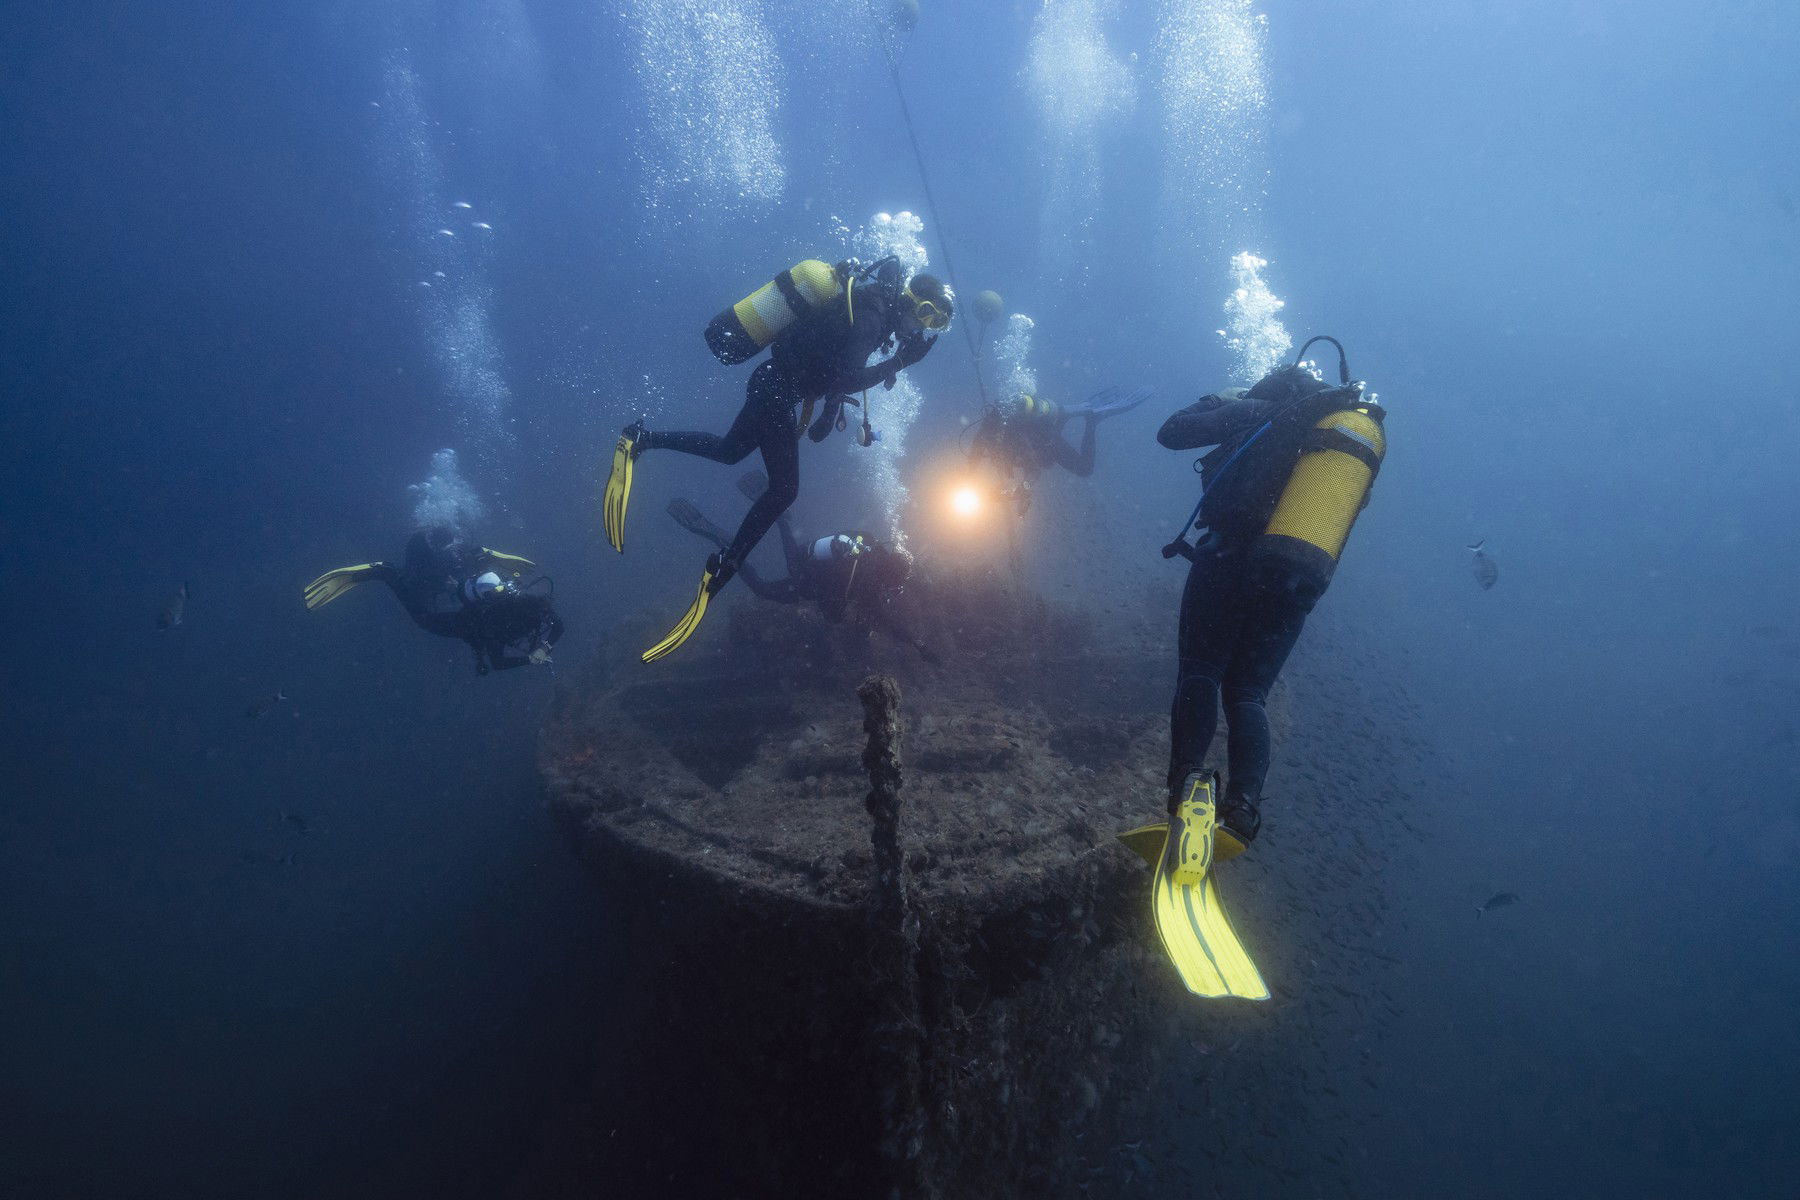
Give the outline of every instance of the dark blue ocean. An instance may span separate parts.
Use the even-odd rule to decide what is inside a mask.
[[[0,1194],[22,1197],[504,1196],[550,1121],[630,1043],[614,922],[540,798],[536,737],[556,683],[540,668],[475,676],[465,647],[417,631],[386,595],[353,594],[309,614],[300,589],[327,568],[397,556],[420,521],[446,519],[549,572],[569,631],[555,658],[565,673],[614,642],[627,619],[677,616],[702,552],[655,522],[678,490],[735,520],[735,473],[693,463],[646,479],[625,561],[601,539],[599,497],[614,439],[626,421],[722,430],[741,404],[744,373],[715,363],[699,336],[709,317],[799,258],[922,254],[962,289],[960,323],[882,404],[882,458],[807,448],[804,500],[901,521],[897,486],[956,445],[990,388],[1079,398],[1105,385],[1155,386],[1156,400],[1103,427],[1096,470],[1078,529],[1037,526],[1034,577],[1087,603],[1164,588],[1171,638],[1181,573],[1156,556],[1195,499],[1190,459],[1155,445],[1157,424],[1199,395],[1254,376],[1313,332],[1336,335],[1389,410],[1390,455],[1325,607],[1353,662],[1415,698],[1415,710],[1358,714],[1428,745],[1442,786],[1405,871],[1386,880],[1406,982],[1374,1085],[1343,1099],[1360,1147],[1329,1179],[1271,1174],[1254,1195],[1776,1197],[1795,1191],[1800,982],[1800,609],[1800,473],[1800,7],[1763,0],[1724,5],[1392,0],[926,0],[910,33],[887,0],[405,0],[280,6],[170,3],[18,7],[0,49],[0,577],[11,636],[0,662]],[[1171,1170],[1117,1194],[1194,1195],[1178,1129],[1154,1134]],[[988,287],[1016,314],[985,330],[980,384],[965,340],[971,295]],[[1501,579],[1480,588],[1466,547],[1484,539]],[[888,65],[892,53],[930,185],[927,195]],[[181,623],[156,627],[184,583]]]

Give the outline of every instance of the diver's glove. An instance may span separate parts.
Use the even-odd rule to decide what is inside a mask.
[[[900,339],[896,353],[886,362],[887,373],[883,383],[884,388],[891,389],[895,384],[898,372],[920,361],[927,355],[937,339],[920,335]]]
[[[821,442],[828,436],[839,418],[842,406],[848,397],[841,394],[827,396],[823,410],[808,429],[807,434],[810,440],[815,443]]]
[[[902,338],[895,356],[895,360],[899,367],[903,369],[921,361],[930,351],[937,340],[936,336],[926,337],[920,333],[909,337]]]

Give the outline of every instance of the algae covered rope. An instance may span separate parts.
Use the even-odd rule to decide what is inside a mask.
[[[963,295],[951,254],[946,228],[937,205],[919,140],[900,77],[898,59],[889,42],[887,31],[874,7],[873,0],[864,0],[876,32],[894,87],[904,124],[919,173],[926,204],[936,228],[952,290],[958,296]],[[984,412],[990,405],[981,368],[979,351],[969,320],[961,322]]]
[[[880,1009],[875,1027],[877,1056],[883,1061],[882,1109],[883,1123],[882,1151],[891,1167],[890,1185],[895,1195],[928,1195],[922,1172],[925,1117],[922,1107],[924,1034],[918,980],[919,922],[909,909],[904,858],[899,841],[900,790],[902,781],[900,750],[899,686],[891,676],[871,675],[858,687],[867,739],[861,762],[871,782],[864,804],[874,821],[871,838],[876,873],[869,912],[873,963]]]

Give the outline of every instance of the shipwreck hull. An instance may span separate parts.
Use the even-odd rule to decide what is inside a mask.
[[[1267,1179],[1245,1147],[1253,1128],[1289,1131],[1282,1169],[1329,1173],[1346,1136],[1317,1129],[1332,1102],[1315,1088],[1299,1046],[1337,1038],[1367,1059],[1380,996],[1297,986],[1328,973],[1368,989],[1366,949],[1380,934],[1385,847],[1370,820],[1398,791],[1382,753],[1343,763],[1360,731],[1335,723],[1295,739],[1285,688],[1270,701],[1289,795],[1255,853],[1228,868],[1227,904],[1276,994],[1270,1005],[1194,1000],[1163,959],[1148,914],[1148,870],[1111,835],[1161,815],[1170,669],[1159,652],[1081,648],[1058,659],[1004,651],[936,670],[876,647],[824,663],[765,633],[760,640],[651,670],[615,666],[565,693],[541,740],[540,763],[548,798],[624,931],[617,973],[628,999],[589,1097],[553,1126],[515,1196],[646,1194],[903,1196],[1177,1194],[1178,1162],[1152,1167],[1138,1151],[1147,1130],[1170,1130],[1190,1157],[1221,1156],[1246,1183]],[[898,864],[884,875],[872,835],[865,715],[855,689],[870,667],[901,679]],[[1368,696],[1354,672],[1298,668],[1313,710]],[[1336,888],[1360,905],[1354,929],[1318,897]],[[1173,1085],[1200,1105],[1184,1116],[1149,1102]],[[1367,833],[1375,844],[1348,860],[1336,847]],[[1349,803],[1340,786],[1347,772],[1366,800]]]

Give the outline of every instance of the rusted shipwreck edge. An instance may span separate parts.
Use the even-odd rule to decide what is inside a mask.
[[[592,1194],[592,1188],[709,1189],[723,1195],[1076,1195],[1133,1123],[1180,1005],[1169,976],[1152,957],[1142,868],[1109,834],[1146,813],[1161,714],[1015,710],[977,687],[932,696],[931,714],[905,729],[893,680],[869,680],[862,698],[811,695],[759,731],[756,748],[727,773],[696,759],[673,709],[659,712],[629,685],[589,699],[546,727],[541,760],[551,808],[570,831],[623,929],[619,979],[629,999],[610,1062],[582,1110],[549,1138],[519,1195]]]

